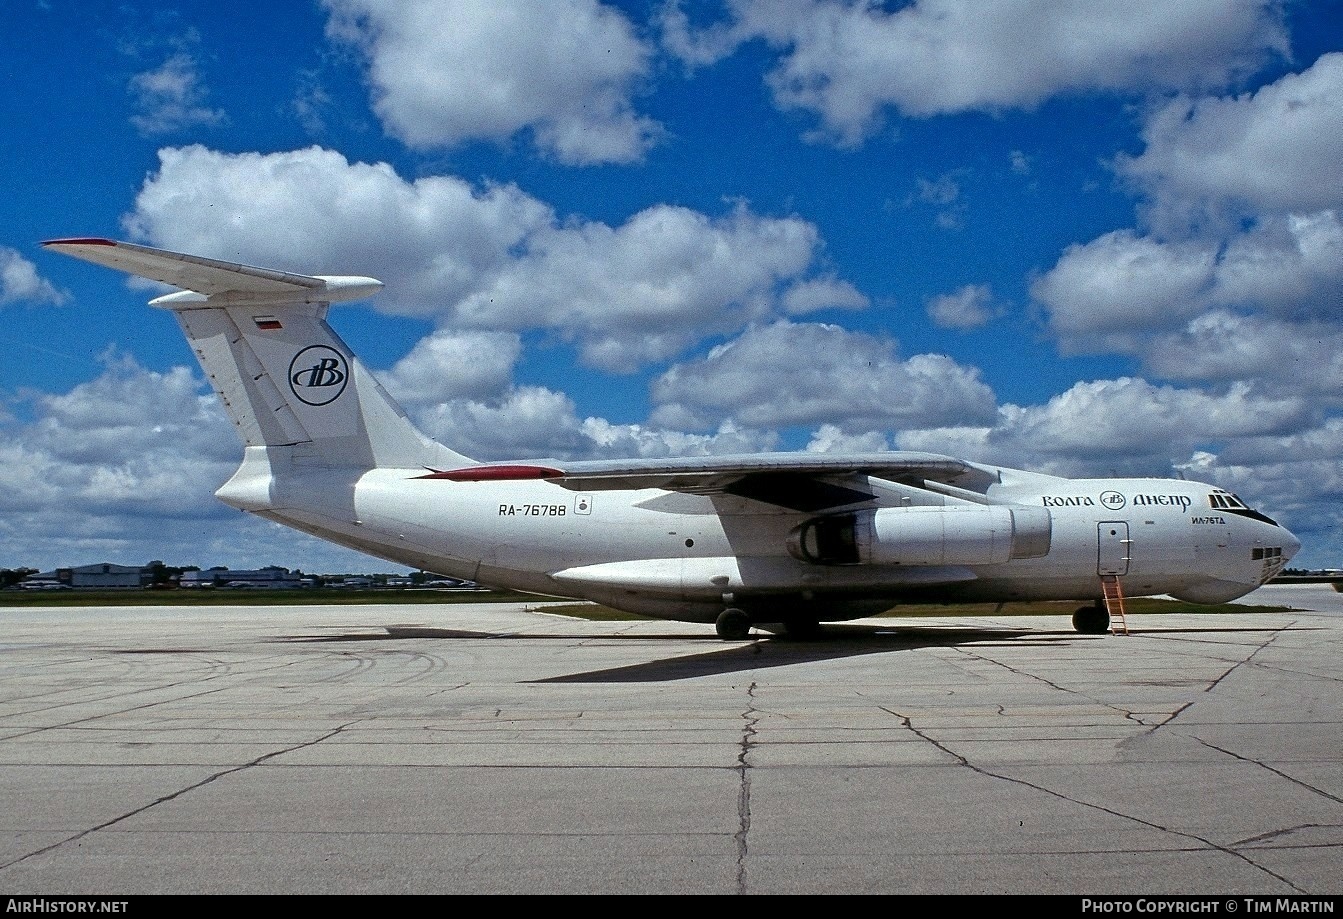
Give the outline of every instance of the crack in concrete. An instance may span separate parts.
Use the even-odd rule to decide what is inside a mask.
[[[1146,728],[1149,732],[1154,731],[1170,720],[1156,724],[1152,724],[1130,710],[1105,701],[1074,688],[1067,687],[1033,673],[1018,669],[995,659],[984,656],[966,648],[956,648],[957,652],[981,662],[993,665],[1006,670],[1014,675],[1031,679],[1057,691],[1078,697],[1118,713],[1126,719]],[[1006,709],[1000,705],[998,714],[1006,714]]]
[[[1245,756],[1198,737],[1186,735],[1192,740],[1208,748],[1224,754],[1242,762],[1252,764],[1313,793],[1336,803],[1343,803],[1343,796],[1336,795],[1284,772],[1262,761]]]
[[[358,722],[352,722],[340,726],[317,738],[264,754],[252,760],[210,775],[199,781],[157,798],[143,805],[72,835],[67,838],[24,854],[0,865],[0,870],[6,869],[34,857],[48,853],[143,813],[158,805],[171,801],[193,791],[204,787],[223,777],[254,767],[278,756],[322,743],[341,733]]]
[[[1237,858],[1254,868],[1285,884],[1298,893],[1306,892],[1281,875],[1258,863],[1241,852],[1221,845],[1197,835],[1177,830],[1097,804],[1070,797],[1047,787],[1015,777],[1001,774],[975,765],[966,758],[923,732],[914,726],[909,718],[889,709],[882,709],[900,719],[903,725],[914,734],[955,759],[962,765],[981,775],[1005,781],[1035,790],[1073,804],[1102,812],[1121,819],[1129,820],[1155,830],[1198,842],[1203,846]]]
[[[751,766],[749,758],[755,739],[759,716],[754,701],[757,684],[753,681],[747,688],[748,707],[742,712],[743,726],[739,747],[737,771],[739,775],[738,806],[738,828],[734,836],[737,852],[737,871],[736,875],[737,893],[743,894],[747,893],[746,862],[748,851],[748,835],[751,821],[750,802],[751,781],[750,776]]]
[[[1249,846],[1259,843],[1278,839],[1304,830],[1337,828],[1339,824],[1325,824],[1312,823],[1308,824],[1299,824],[1291,827],[1287,827],[1238,840],[1233,844],[1237,846]],[[1336,848],[1337,844],[1331,843],[1296,845],[1294,848]]]
[[[917,728],[910,717],[881,705],[881,710],[898,719],[907,730],[925,742],[930,744],[954,759],[963,766],[985,777],[999,779],[1043,793],[1078,806],[1084,807],[1117,817],[1121,820],[1128,820],[1155,830],[1197,842],[1206,848],[1212,849],[1240,860],[1254,868],[1279,881],[1300,894],[1305,892],[1290,880],[1269,868],[1264,867],[1239,850],[1223,845],[1219,845],[1212,840],[1208,840],[1194,833],[1187,833],[1180,830],[1172,829],[1142,818],[1119,812],[1103,805],[1071,797],[1058,791],[1010,775],[1005,775],[977,766],[964,756],[959,754],[950,747]],[[1116,711],[1123,712],[1125,717],[1132,717],[1132,713],[1083,693],[1064,687],[1031,673],[1024,672],[1010,666],[975,653],[967,649],[957,649],[963,653],[982,661],[1000,666],[1008,672],[1028,677],[1058,691],[1075,695]],[[1216,679],[1205,689],[1205,693],[1226,678],[1230,672],[1245,662],[1250,660],[1276,638],[1276,634],[1243,661],[1239,662]],[[1189,708],[1192,703],[1182,706],[1173,713],[1170,718],[1163,722],[1165,727],[1172,723],[1179,714]],[[1148,726],[1148,732],[1154,732],[1163,726],[1159,723],[1159,726]],[[1136,719],[1140,725],[1144,722]],[[1211,747],[1211,743],[1206,745]]]
[[[1251,764],[1271,773],[1313,793],[1336,803],[1343,803],[1343,796],[1336,795],[1280,770],[1262,761],[1241,754],[1192,734],[1181,731],[1181,735],[1202,745],[1239,761]],[[1236,670],[1243,666],[1256,667],[1267,669],[1281,669],[1259,663],[1254,659],[1278,640],[1286,629],[1282,629],[1265,639],[1248,657],[1231,667],[1204,691],[1209,691]],[[1173,725],[1177,717],[1193,706],[1193,702],[1181,708],[1166,724]],[[1277,832],[1289,832],[1285,830]]]
[[[119,716],[127,713],[150,709],[160,705],[196,699],[223,691],[230,687],[219,687],[165,699],[160,699],[111,711],[103,711],[63,722],[46,724],[31,729],[6,736],[5,740],[27,737],[53,730],[64,729],[113,716]],[[121,693],[91,702],[84,700],[65,703],[58,707],[83,706],[99,703],[120,697],[148,692],[158,692],[180,684],[168,684],[161,686],[149,687],[129,693]]]

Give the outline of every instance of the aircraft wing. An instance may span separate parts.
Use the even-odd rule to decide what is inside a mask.
[[[167,251],[135,244],[99,238],[52,239],[41,244],[45,247],[76,258],[207,295],[231,292],[259,294],[300,294],[325,287],[325,279],[295,274]]]
[[[653,488],[701,494],[732,494],[807,512],[866,501],[874,498],[865,481],[869,476],[921,488],[931,482],[979,493],[997,478],[983,467],[950,457],[909,451],[844,455],[776,453],[635,460],[555,462],[533,465],[485,465],[430,473],[422,477],[464,481],[541,478],[580,492]]]
[[[780,453],[608,461],[604,460],[572,462],[561,465],[562,475],[557,481],[569,487],[594,490],[656,487],[679,490],[698,485],[723,485],[749,476],[776,475],[813,477],[821,476],[868,475],[909,484],[928,479],[950,484],[963,477],[975,475],[979,468],[961,460],[933,454],[903,452],[841,455]]]

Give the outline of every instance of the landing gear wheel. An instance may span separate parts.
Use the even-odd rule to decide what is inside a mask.
[[[1079,608],[1073,615],[1073,625],[1076,631],[1083,634],[1105,634],[1109,632],[1110,626],[1110,613],[1104,606],[1093,605]]]
[[[752,625],[751,619],[743,610],[735,608],[727,608],[716,619],[715,626],[718,636],[724,640],[734,641],[746,639],[749,635]]]

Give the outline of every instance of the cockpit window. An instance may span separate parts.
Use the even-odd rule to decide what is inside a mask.
[[[1212,492],[1209,496],[1210,503],[1213,508],[1225,510],[1247,510],[1248,508],[1246,504],[1234,494],[1220,490]]]
[[[1225,511],[1278,526],[1277,522],[1267,516],[1248,507],[1239,497],[1232,493],[1219,489],[1211,492],[1208,497],[1210,505],[1213,509]]]

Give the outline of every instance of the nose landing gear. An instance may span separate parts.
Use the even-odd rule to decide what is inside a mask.
[[[1111,619],[1110,613],[1103,599],[1099,599],[1091,606],[1085,606],[1078,609],[1074,614],[1072,619],[1074,628],[1077,632],[1084,634],[1105,634],[1109,632]]]

